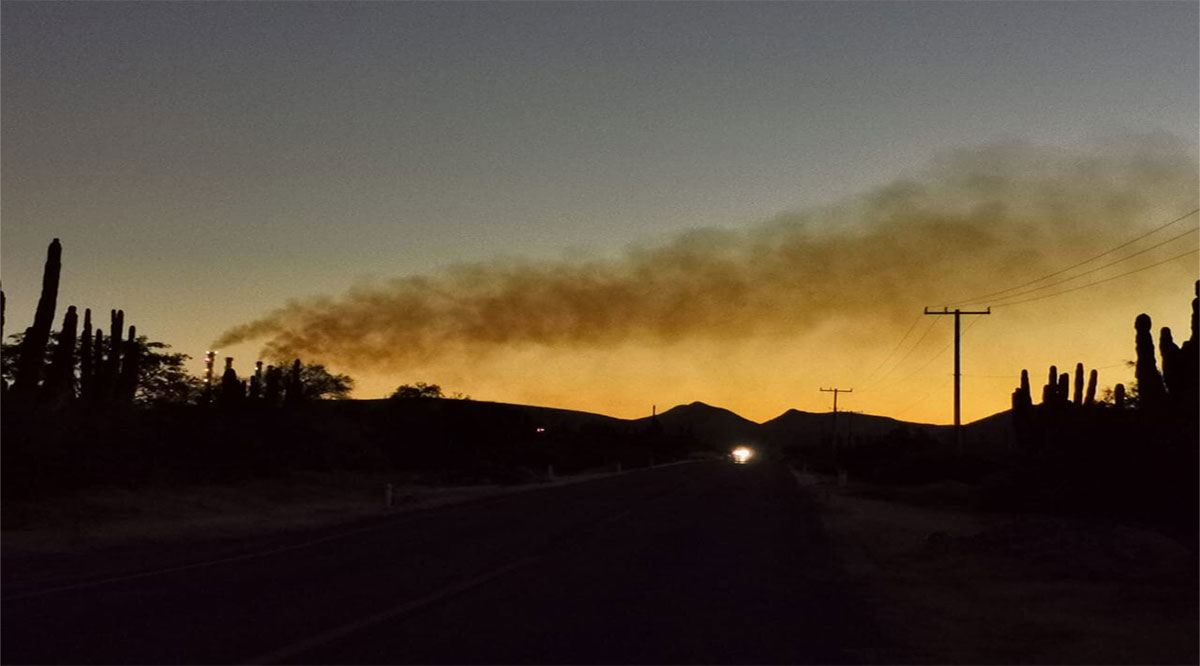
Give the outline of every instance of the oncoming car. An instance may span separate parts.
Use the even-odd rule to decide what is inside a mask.
[[[730,454],[730,457],[735,464],[747,464],[754,456],[754,450],[745,446],[740,446],[733,449]]]

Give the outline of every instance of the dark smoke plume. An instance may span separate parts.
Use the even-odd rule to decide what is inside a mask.
[[[1010,142],[946,154],[923,172],[835,206],[791,213],[748,228],[695,230],[660,245],[633,248],[617,258],[580,263],[563,261],[478,263],[455,266],[435,275],[399,278],[381,286],[353,289],[342,297],[293,302],[263,318],[228,330],[215,344],[221,346],[265,338],[264,358],[309,358],[349,369],[390,370],[444,360],[481,357],[516,348],[606,348],[632,342],[652,346],[699,340],[717,341],[766,336],[800,336],[822,325],[841,325],[848,331],[904,325],[922,305],[937,305],[1019,283],[1113,245],[1196,205],[1198,176],[1194,146],[1168,136],[1121,140],[1083,153]]]

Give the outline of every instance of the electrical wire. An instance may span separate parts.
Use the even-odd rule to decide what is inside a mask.
[[[1026,299],[993,305],[989,307],[996,308],[1005,307],[1013,305],[1031,302],[1069,293],[1108,282],[1123,277],[1147,270],[1176,260],[1192,254],[1200,253],[1200,248],[1196,248],[1188,251],[1158,262],[1133,270],[1093,282],[1050,294],[1046,294]]]
[[[998,300],[1005,300],[1033,293],[1069,282],[1089,274],[1094,273],[1155,249],[1189,234],[1200,231],[1200,228],[1193,228],[1166,240],[1127,256],[1088,270],[1071,277],[1067,278],[1028,290],[1017,292],[1001,298]]]
[[[967,299],[958,300],[945,304],[945,307],[966,304],[977,303],[989,298],[1012,292],[1062,274],[1084,265],[1109,254],[1115,252],[1169,227],[1199,212],[1200,208],[1193,210],[1130,240],[1124,243],[1065,268],[1018,285]]]
[[[953,344],[953,340],[935,354],[923,365],[915,371],[904,378],[893,383],[896,384],[901,384],[918,374],[943,355]],[[935,389],[931,388],[918,398],[912,401],[903,408],[896,412],[900,414],[903,414],[916,405],[921,402]],[[974,319],[961,331],[960,338],[965,337],[967,333],[979,319]]]
[[[883,382],[904,363],[920,345],[938,323],[939,319],[934,319],[917,340],[899,360],[885,373],[876,380],[876,384]],[[871,390],[868,388],[859,390]]]
[[[918,315],[900,340],[879,365],[874,368],[860,383],[865,385],[871,381],[872,379],[884,366],[900,348],[919,322],[922,315]]]

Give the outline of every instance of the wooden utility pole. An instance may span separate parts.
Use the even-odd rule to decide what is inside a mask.
[[[960,320],[961,315],[990,315],[990,307],[985,311],[965,311],[958,309],[952,311],[944,307],[942,311],[931,311],[927,306],[924,311],[924,315],[954,315],[954,421],[956,442],[959,455],[963,453],[963,438],[961,426],[961,344],[960,339],[961,335]]]
[[[838,451],[837,432],[837,416],[838,412],[837,405],[837,398],[839,393],[850,393],[854,389],[848,389],[832,388],[828,389],[821,387],[820,392],[831,392],[834,394],[833,407],[833,421],[832,425],[833,431],[833,462],[836,469],[837,465]]]

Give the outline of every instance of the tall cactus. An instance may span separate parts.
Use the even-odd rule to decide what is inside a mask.
[[[1047,383],[1043,388],[1042,403],[1046,405],[1056,404],[1057,388],[1057,379],[1058,375],[1056,366],[1052,364],[1049,368]]]
[[[0,341],[3,341],[3,331],[5,322],[6,300],[2,290],[0,290]],[[6,380],[0,379],[0,395],[7,395],[8,384]]]
[[[1019,388],[1014,391],[1012,398],[1012,404],[1014,411],[1028,411],[1032,406],[1032,398],[1030,392],[1030,385],[1028,371],[1024,369],[1021,372],[1021,382]]]
[[[1185,342],[1185,347],[1190,342],[1193,346],[1200,343],[1200,311],[1200,280],[1197,280],[1194,286],[1195,296],[1192,301],[1191,306],[1190,333],[1189,341]]]
[[[1166,395],[1161,374],[1157,367],[1154,344],[1151,332],[1152,323],[1150,317],[1144,313],[1138,315],[1135,321],[1135,343],[1137,359],[1135,369],[1135,377],[1137,381],[1140,406],[1146,408],[1156,408],[1161,406],[1165,403]]]
[[[1075,369],[1074,381],[1073,404],[1080,407],[1083,403],[1084,365],[1078,362]]]
[[[60,403],[74,397],[74,370],[77,317],[76,306],[68,306],[57,342],[42,388],[42,396],[47,402]]]
[[[94,402],[102,402],[107,392],[110,379],[108,373],[108,365],[105,361],[103,353],[104,347],[104,335],[102,329],[97,325],[93,342],[93,369],[89,399]]]
[[[1098,380],[1098,372],[1095,368],[1090,371],[1084,403],[1085,406],[1094,406]]]
[[[1183,392],[1184,382],[1180,376],[1182,369],[1180,362],[1181,349],[1174,341],[1170,327],[1162,327],[1160,331],[1159,350],[1162,362],[1162,380],[1169,396],[1174,397]]]
[[[79,394],[81,399],[90,399],[92,394],[94,380],[93,371],[93,347],[91,313],[91,309],[85,309],[79,347],[80,351],[80,363]]]
[[[116,396],[118,382],[120,375],[124,327],[124,315],[123,310],[111,310],[110,315],[109,351],[106,370],[107,380],[104,397],[106,401],[111,400]]]
[[[42,376],[45,352],[49,339],[55,311],[61,268],[61,257],[62,249],[59,239],[55,238],[49,246],[43,274],[42,289],[37,306],[33,325],[27,329],[25,338],[22,343],[13,390],[15,395],[23,397],[35,395]]]
[[[137,341],[136,326],[130,325],[128,329],[128,337],[124,344],[121,372],[116,383],[116,398],[119,402],[128,404],[133,402],[137,392],[140,357],[140,349]]]
[[[1069,403],[1069,383],[1070,379],[1068,373],[1064,372],[1059,377],[1056,395],[1056,402],[1060,405],[1065,405]]]
[[[1200,314],[1200,280],[1195,283],[1196,297],[1191,302],[1191,331],[1189,339],[1183,342],[1175,359],[1171,373],[1174,377],[1173,383],[1168,387],[1179,406],[1194,409],[1200,399],[1200,334],[1198,330]],[[1168,373],[1166,356],[1164,358],[1164,375]]]
[[[1118,383],[1114,388],[1114,404],[1116,408],[1121,409],[1125,407],[1126,397],[1126,392],[1124,384]]]

